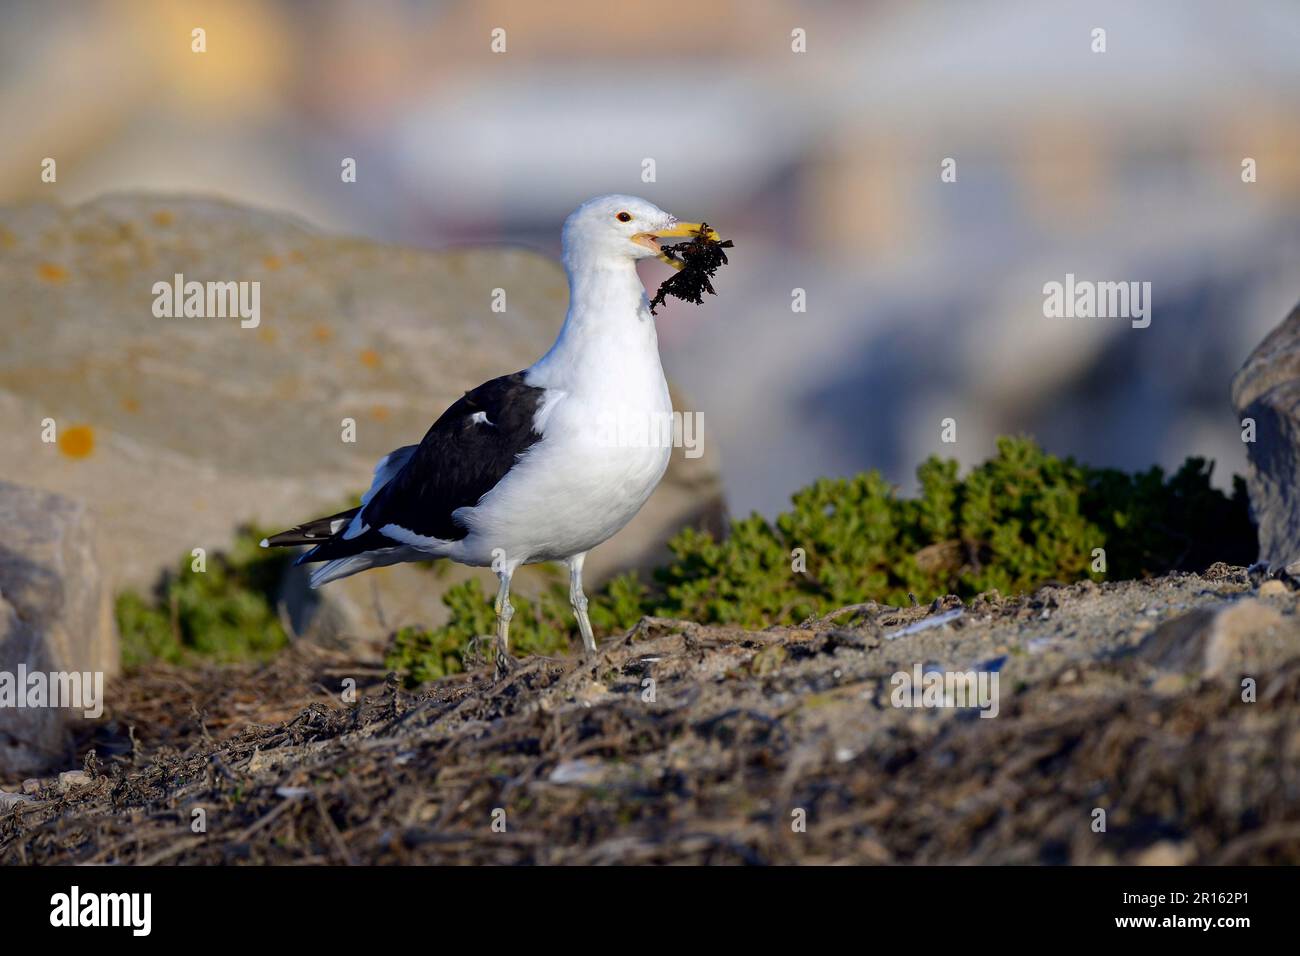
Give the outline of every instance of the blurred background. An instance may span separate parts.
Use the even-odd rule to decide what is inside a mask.
[[[719,457],[731,511],[774,513],[810,479],[875,467],[908,490],[916,463],[932,452],[974,463],[992,454],[995,435],[1027,431],[1053,452],[1125,468],[1176,464],[1191,453],[1216,459],[1219,485],[1246,462],[1228,396],[1228,379],[1251,349],[1300,299],[1300,5],[1293,0],[1049,3],[1014,2],[813,3],[407,2],[373,0],[61,3],[6,1],[0,8],[0,204],[52,198],[33,171],[45,156],[60,156],[56,199],[69,204],[119,190],[199,193],[290,212],[324,229],[424,247],[509,242],[557,253],[560,222],[581,199],[611,190],[642,195],[685,219],[706,219],[737,243],[714,298],[699,309],[675,302],[660,317],[665,368],[705,419],[705,452]],[[1152,282],[1152,326],[1134,330],[1125,319],[1045,319],[1043,285],[1069,273],[1088,280]],[[208,31],[205,57],[174,41],[197,25]],[[357,184],[340,183],[341,158],[357,159]],[[957,443],[940,442],[941,420],[957,420]],[[940,182],[941,162],[956,159],[956,182]],[[807,312],[792,312],[792,289],[806,290]],[[506,53],[490,50],[493,29],[505,29]],[[1256,161],[1258,182],[1242,182],[1244,158]],[[1095,27],[1106,29],[1106,53],[1092,52]],[[652,290],[666,270],[652,263],[644,274]],[[806,31],[806,52],[791,51],[795,29]],[[656,182],[642,182],[643,160],[654,159]]]

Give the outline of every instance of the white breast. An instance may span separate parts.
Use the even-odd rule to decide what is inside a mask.
[[[611,537],[633,517],[649,497],[667,469],[673,443],[672,408],[659,357],[654,323],[632,261],[572,273],[573,299],[563,330],[551,350],[526,373],[526,383],[548,390],[533,426],[543,437],[525,453],[507,475],[472,508],[460,508],[455,517],[471,530],[452,557],[465,563],[490,564],[498,548],[510,562],[557,560],[587,551]]]
[[[487,553],[488,563],[493,549],[500,547],[511,560],[530,561],[556,560],[589,550],[609,538],[629,522],[649,497],[666,471],[672,448],[671,409],[665,384],[655,406],[607,406],[580,395],[559,396],[550,409],[542,440],[535,444],[497,487],[484,496],[476,508],[461,510],[457,517],[473,529],[465,542],[466,551]]]

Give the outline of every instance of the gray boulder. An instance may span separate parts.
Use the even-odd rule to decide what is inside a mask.
[[[45,203],[0,208],[0,292],[5,303],[0,337],[0,477],[84,500],[95,515],[100,553],[111,587],[145,589],[194,549],[221,550],[241,523],[276,530],[344,506],[368,485],[375,460],[395,447],[416,442],[446,405],[487,378],[526,367],[548,347],[563,320],[568,291],[561,268],[544,255],[521,249],[467,249],[431,252],[324,234],[289,216],[196,198],[120,194],[71,208]],[[402,566],[335,583],[311,596],[290,585],[289,617],[298,633],[370,641],[405,623],[438,624],[445,614],[439,597],[456,576],[435,577],[422,568]],[[689,461],[678,451],[663,484],[633,523],[590,557],[591,578],[661,560],[666,539],[687,522],[718,524],[723,504],[712,445],[707,455]],[[165,317],[170,297],[154,288],[183,281],[259,284],[257,323],[238,317]],[[57,425],[58,441],[42,441],[47,418]],[[496,289],[504,290],[505,311],[492,311]],[[348,441],[345,420],[355,423],[355,441]]]
[[[1249,464],[1246,475],[1253,514],[1259,528],[1260,560],[1281,567],[1300,558],[1300,305],[1258,345],[1232,380],[1232,398],[1239,420],[1253,419],[1256,441],[1246,443]]]
[[[0,481],[0,684],[0,777],[19,777],[58,767],[70,758],[71,726],[99,708],[92,698],[106,686],[107,679],[118,671],[119,650],[110,594],[103,581],[94,554],[94,530],[85,505],[64,497]],[[66,698],[57,696],[49,674],[72,675],[81,675],[60,687],[85,689]],[[65,706],[73,697],[85,706]],[[45,685],[39,696],[33,696],[39,683]]]

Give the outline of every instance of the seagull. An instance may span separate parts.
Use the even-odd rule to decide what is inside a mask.
[[[645,199],[609,194],[584,202],[564,221],[561,252],[571,294],[568,310],[558,337],[547,353],[525,370],[495,378],[466,392],[439,417],[418,444],[396,449],[380,459],[359,507],[307,522],[261,541],[263,547],[311,545],[295,562],[319,564],[309,575],[312,589],[374,567],[439,558],[494,570],[499,582],[495,603],[498,675],[514,665],[508,651],[509,626],[514,610],[509,598],[512,575],[523,564],[562,560],[570,572],[570,600],[587,656],[597,651],[581,579],[586,554],[621,530],[640,510],[664,475],[671,453],[671,402],[659,355],[656,329],[635,262],[654,256],[680,269],[659,247],[661,238],[718,234],[700,223],[681,222]]]

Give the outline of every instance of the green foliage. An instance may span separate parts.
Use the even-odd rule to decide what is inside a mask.
[[[1250,520],[1248,497],[1244,478],[1233,475],[1233,492],[1230,499],[1208,485],[1214,465],[1200,458],[1189,458],[1168,481],[1159,467],[1133,475],[1107,469],[1093,472],[1084,506],[1105,533],[1114,577],[1145,577],[1171,569],[1190,570],[1202,569],[1216,561],[1248,565],[1258,553],[1257,533]]]
[[[1237,477],[1231,498],[1209,486],[1212,465],[1190,458],[1168,481],[1158,467],[1132,476],[1112,469],[1095,469],[1046,454],[1029,438],[1002,438],[996,456],[959,479],[957,462],[930,458],[918,468],[919,497],[904,499],[874,470],[848,478],[818,480],[794,495],[791,509],[770,522],[756,514],[732,522],[725,540],[688,527],[670,541],[671,562],[656,571],[653,590],[630,575],[619,576],[591,597],[590,614],[597,633],[624,631],[646,614],[755,627],[796,622],[849,604],[875,600],[897,605],[953,593],[966,597],[994,588],[1006,593],[1028,591],[1047,581],[1126,579],[1204,567],[1216,560],[1247,564],[1257,549],[1243,482]],[[471,639],[496,631],[491,595],[475,581],[455,587],[444,599],[452,611],[450,623],[433,631],[403,631],[395,641],[387,663],[416,682],[460,670]],[[557,583],[535,603],[512,598],[517,610],[511,628],[513,652],[556,654],[577,639],[565,588]],[[1092,572],[1096,548],[1105,549],[1106,572]],[[800,554],[806,562],[805,572],[792,570]]]
[[[267,659],[288,643],[275,609],[275,594],[291,556],[283,551],[261,549],[258,544],[262,533],[243,528],[231,551],[207,555],[205,571],[193,571],[193,558],[187,555],[147,598],[131,592],[120,594],[116,603],[117,621],[122,638],[123,666],[134,667],[156,659],[171,663],[191,663],[200,658],[222,662]]]

